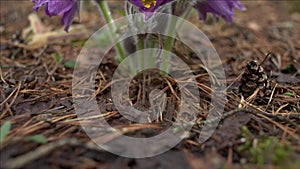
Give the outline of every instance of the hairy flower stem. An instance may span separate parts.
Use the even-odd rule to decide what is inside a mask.
[[[111,12],[108,6],[107,1],[103,0],[104,1],[99,1],[98,4],[101,10],[101,12],[105,20],[109,27],[111,36],[113,41],[116,41],[118,36],[117,35],[116,30],[117,32],[117,29],[114,23],[114,21],[111,15]],[[116,45],[115,49],[116,49],[118,53],[121,60],[125,59],[125,53],[126,53],[121,43],[119,42],[117,42]]]
[[[171,52],[173,44],[174,44],[174,38],[176,31],[176,30],[180,29],[183,23],[183,20],[187,19],[190,15],[193,7],[189,6],[182,16],[182,21],[178,19],[174,19],[173,16],[170,22],[169,27],[168,27],[170,35],[174,36],[172,37],[170,36],[167,37],[166,40],[164,49],[169,52]],[[164,53],[162,59],[163,62],[162,63],[161,69],[162,69],[161,73],[162,75],[166,75],[166,74],[170,68],[168,64],[169,62],[170,57],[168,53]]]
[[[137,50],[144,50],[145,48],[145,40],[146,36],[145,38],[146,35],[139,35],[138,37],[137,46]],[[138,63],[139,65],[138,66],[142,69],[140,69],[141,71],[144,67],[145,62],[144,57],[145,57],[144,52],[145,51],[141,51],[141,56],[139,60],[139,57],[138,56],[139,61],[138,59]]]
[[[155,67],[155,57],[156,56],[153,56],[157,54],[155,53],[154,52],[155,47],[156,49],[157,43],[154,39],[153,40],[151,36],[152,36],[150,33],[147,38],[149,42],[150,39],[150,48],[151,50],[149,54],[150,55],[148,60],[150,65],[153,67]]]
[[[166,37],[166,40],[164,44],[164,50],[168,51],[167,52],[163,52],[162,60],[161,71],[161,75],[165,76],[170,68],[169,66],[170,54],[169,52],[171,52],[174,40],[175,32],[176,30],[177,20],[172,17],[171,18],[170,23],[168,27],[169,33],[170,36]]]

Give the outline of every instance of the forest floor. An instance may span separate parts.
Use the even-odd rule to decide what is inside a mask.
[[[88,37],[104,23],[99,16],[94,6],[86,4],[83,8],[81,22],[76,22],[73,26],[74,30],[68,34],[60,30],[60,17],[48,18],[41,9],[37,15],[32,14],[32,3],[24,1],[0,1],[1,16],[0,27],[1,38],[0,51],[0,115],[1,127],[0,168],[142,168],[185,168],[200,169],[237,168],[300,168],[300,22],[299,3],[291,1],[243,1],[248,10],[244,12],[237,12],[234,24],[229,25],[222,21],[215,23],[210,20],[204,22],[198,20],[196,15],[188,20],[196,24],[209,38],[218,52],[225,70],[228,88],[226,93],[227,101],[223,114],[224,118],[212,136],[205,143],[199,143],[197,139],[203,125],[194,125],[189,134],[177,146],[164,153],[153,157],[133,159],[118,156],[101,149],[93,142],[80,125],[91,123],[91,119],[78,117],[74,109],[72,90],[72,80],[75,61]],[[149,94],[150,89],[166,89],[168,102],[161,121],[156,121],[149,124],[136,124],[124,119],[112,103],[110,94],[111,76],[117,65],[109,56],[101,66],[96,79],[99,83],[95,94],[99,108],[105,119],[115,128],[123,129],[123,134],[140,137],[152,136],[161,132],[175,119],[179,99],[176,95],[178,87],[172,77],[162,76],[155,72],[142,74],[131,83],[132,87],[131,93],[134,106],[141,107],[143,103],[147,103],[145,95]],[[251,77],[251,72],[247,72],[247,63],[255,59],[264,70],[259,73],[266,74],[270,87],[257,90],[244,98],[239,91],[239,86],[250,83],[246,80],[240,80],[244,71]],[[201,113],[197,116],[197,121],[205,121],[209,112],[210,98],[211,91],[208,72],[200,66],[194,73],[197,77],[197,82],[203,101],[200,106]],[[41,37],[30,41],[28,37],[34,38],[33,34],[25,34],[26,30],[35,28],[29,22],[34,23],[43,23]],[[140,77],[146,77],[153,82],[144,84]],[[112,2],[112,7],[118,9],[122,3]],[[49,33],[53,37],[50,42],[44,42]],[[121,17],[120,12],[115,9],[114,17]],[[110,141],[119,137],[114,135],[104,141]],[[175,46],[173,50],[180,53],[182,49]]]

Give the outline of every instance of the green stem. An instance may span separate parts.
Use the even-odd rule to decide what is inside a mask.
[[[177,23],[179,21],[176,19],[175,19],[172,17],[170,24],[168,28],[171,35],[175,36],[176,30],[178,30],[182,25],[183,23],[184,22],[179,20],[181,22]],[[170,57],[169,54],[165,53],[163,56],[163,60],[162,67],[161,67],[163,71],[161,71],[162,76],[163,75],[166,75],[166,71],[167,72],[169,68],[168,66]],[[169,35],[166,39],[165,46],[164,50],[171,52],[174,41],[174,38],[170,36]],[[192,8],[193,7],[189,6],[182,16],[182,19],[186,19],[190,16],[192,9]],[[178,29],[176,29],[176,26],[178,26]]]
[[[166,41],[165,43],[164,50],[168,51],[169,52],[171,52],[174,40],[174,38],[172,36],[174,36],[176,28],[177,22],[177,20],[172,17],[170,23],[169,28],[168,26],[169,32],[170,34],[168,35],[173,35],[171,36],[166,37]],[[161,72],[162,75],[167,75],[167,73],[169,68],[168,64],[169,66],[169,61],[170,57],[169,53],[166,52],[166,53],[163,54],[162,59],[162,63],[161,67],[162,71]]]
[[[115,42],[116,39],[117,41],[117,32],[116,34],[117,29],[114,23],[114,21],[111,15],[111,13],[108,5],[106,1],[104,0],[103,0],[99,2],[99,6],[101,10],[103,16],[105,20],[108,25],[110,30],[111,36]],[[116,49],[122,61],[125,57],[125,51],[121,43],[119,42],[117,42],[116,45]]]
[[[189,6],[186,10],[181,17],[183,20],[189,19],[187,18],[190,17],[191,13],[192,15],[193,9],[192,11],[193,7],[191,6]],[[179,23],[178,27],[181,28],[183,23],[185,23],[183,21]]]
[[[151,50],[149,54],[148,61],[149,59],[149,63],[153,68],[155,65],[155,57],[157,57],[153,55],[155,54],[154,52],[155,50],[154,49],[156,46],[156,41],[153,39],[151,34],[149,34],[147,38],[148,43],[149,41],[151,42],[150,45]]]
[[[144,60],[145,62],[144,57],[145,57],[144,55],[144,51],[143,51],[145,48],[145,39],[144,35],[140,35],[139,37],[138,35],[137,49],[138,51],[141,50],[140,53],[141,51],[141,55],[142,56],[138,57],[138,65],[142,70],[144,67],[144,62],[145,64]]]

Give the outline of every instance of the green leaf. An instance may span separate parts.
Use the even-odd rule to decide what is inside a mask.
[[[64,57],[62,56],[57,52],[54,54],[55,59],[57,63],[61,63],[62,62]]]
[[[9,121],[7,121],[1,126],[0,131],[0,142],[2,142],[5,138],[9,132],[11,128],[11,122]]]
[[[115,60],[117,63],[121,63],[122,61],[121,57],[118,55],[116,57],[115,55]]]
[[[126,16],[126,12],[124,10],[116,9],[115,8],[114,12],[121,15],[122,16]]]
[[[79,66],[79,63],[75,61],[69,60],[71,61],[66,61],[64,64],[65,67],[68,68],[75,68]]]
[[[43,144],[47,143],[47,139],[42,135],[37,134],[39,135],[35,135],[27,137],[26,136],[26,140],[28,140]]]
[[[292,97],[293,95],[294,97],[294,92],[287,92],[285,93],[284,94],[284,95]]]

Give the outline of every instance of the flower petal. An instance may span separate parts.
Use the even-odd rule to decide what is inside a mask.
[[[246,8],[241,4],[239,0],[205,0],[207,1],[202,0],[198,0],[194,6],[198,11],[199,15],[199,19],[204,20],[206,19],[207,13],[213,13],[218,19],[218,16],[220,16],[225,19],[227,23],[232,23],[233,21],[234,12],[234,8],[236,8],[240,10],[246,10]]]
[[[149,7],[147,7],[143,4],[142,0],[129,0],[129,2],[133,4],[139,8],[141,12],[145,14],[145,18],[146,20],[150,18],[157,9],[161,6],[174,0],[156,0],[155,3],[151,3],[153,4]]]
[[[39,8],[40,7],[45,3],[48,3],[49,0],[32,0],[35,4],[36,5],[32,8],[37,11]]]
[[[32,0],[35,4],[35,5],[33,8],[36,10],[43,5],[45,5],[45,12],[49,17],[54,16],[63,15],[61,22],[66,26],[64,31],[68,31],[68,29],[74,17],[80,6],[79,0]],[[103,0],[99,0],[97,1],[101,1]]]
[[[50,15],[52,16],[61,15],[69,11],[74,5],[74,1],[72,0],[51,0],[48,2],[48,6],[47,9]]]
[[[69,28],[69,27],[72,22],[75,15],[77,11],[77,4],[75,4],[68,12],[64,13],[64,14],[61,21],[62,24],[66,25],[64,29],[67,33]]]

